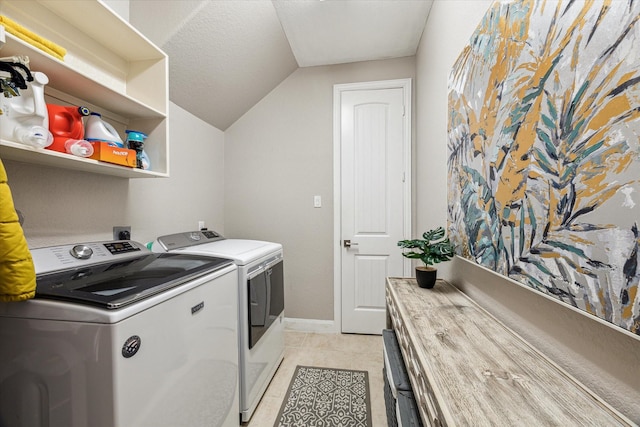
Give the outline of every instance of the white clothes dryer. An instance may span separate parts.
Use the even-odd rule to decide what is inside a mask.
[[[152,246],[152,250],[157,252],[186,253],[213,256],[232,259],[238,268],[238,330],[240,385],[240,414],[243,422],[249,421],[258,404],[284,357],[284,286],[283,249],[281,244],[255,240],[227,239],[211,229],[159,236]]]
[[[0,395],[0,425],[23,427],[108,427],[207,426],[230,427],[238,425],[237,283],[237,268],[232,261],[216,257],[185,254],[156,254],[135,241],[110,241],[31,249],[35,265],[37,286],[35,299],[21,302],[0,303]]]

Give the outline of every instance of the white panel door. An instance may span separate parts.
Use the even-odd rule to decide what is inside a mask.
[[[404,258],[396,243],[404,237],[407,187],[406,152],[411,147],[406,137],[410,130],[405,128],[405,89],[399,88],[344,91],[341,95],[340,137],[341,141],[341,198],[342,332],[351,333],[380,334],[386,324],[385,305],[385,281],[388,276],[402,277],[404,272]]]

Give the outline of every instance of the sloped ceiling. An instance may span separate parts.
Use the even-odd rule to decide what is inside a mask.
[[[130,22],[169,55],[169,84],[171,101],[220,130],[225,130],[289,75],[299,67],[333,64],[411,56],[415,54],[433,0],[140,0],[130,0]]]

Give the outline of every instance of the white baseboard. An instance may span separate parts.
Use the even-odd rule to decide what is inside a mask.
[[[285,329],[290,330],[304,332],[329,333],[340,333],[339,329],[333,320],[302,319],[298,318],[285,318]]]

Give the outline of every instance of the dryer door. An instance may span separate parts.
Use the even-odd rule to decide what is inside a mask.
[[[283,262],[281,258],[267,262],[249,273],[247,281],[248,291],[248,302],[249,308],[248,312],[249,336],[249,349],[253,348],[259,340],[278,317],[284,311],[284,295]]]
[[[267,329],[268,299],[267,279],[264,269],[260,268],[248,276],[247,284],[248,288],[248,304],[249,308],[248,313],[249,335],[249,349],[254,346]]]

